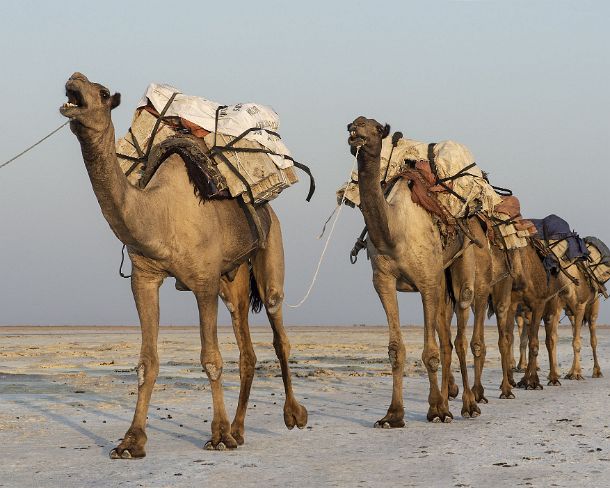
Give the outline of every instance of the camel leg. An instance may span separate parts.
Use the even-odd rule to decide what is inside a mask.
[[[508,358],[508,369],[507,374],[509,383],[513,387],[517,386],[513,376],[514,371],[514,354],[513,350],[514,338],[514,328],[516,321],[516,312],[517,308],[511,298],[510,304],[508,310],[508,314],[506,318],[505,333],[505,342],[506,354]]]
[[[462,396],[463,404],[461,412],[462,416],[466,418],[476,417],[480,415],[480,411],[469,383],[466,354],[467,356],[467,347],[466,328],[469,316],[469,310],[473,300],[473,284],[474,276],[468,276],[468,269],[465,265],[467,261],[463,259],[467,256],[462,256],[452,268],[452,275],[453,289],[456,299],[455,308],[455,312],[457,319],[457,333],[455,341],[455,348],[459,361],[463,387],[463,392]],[[446,323],[450,323],[451,317],[451,306],[445,307],[449,311]],[[449,377],[450,387],[453,376],[450,373]],[[472,256],[472,248],[467,249]],[[470,269],[474,270],[474,266]]]
[[[549,313],[545,315],[544,320],[546,337],[545,342],[547,349],[549,360],[549,365],[548,386],[560,386],[561,384],[559,380],[560,372],[558,367],[557,352],[558,330],[558,326],[561,310],[556,302],[549,305]]]
[[[242,263],[232,283],[225,279],[221,280],[220,296],[230,313],[237,344],[240,352],[239,362],[240,384],[239,398],[234,419],[231,425],[231,434],[239,445],[244,444],[244,435],[245,429],[244,425],[247,407],[257,359],[253,347],[248,324],[249,292],[249,275],[248,265]]]
[[[532,318],[528,330],[528,335],[529,349],[527,369],[522,379],[518,382],[517,386],[521,388],[530,389],[541,389],[543,388],[539,380],[537,370],[537,359],[539,351],[539,340],[538,335],[540,323],[542,317],[544,305],[538,304],[532,308]]]
[[[509,343],[510,359],[510,367],[512,372],[516,371],[516,364],[514,356],[514,326],[517,325],[519,331],[521,331],[521,327],[519,323],[520,316],[517,311],[518,304],[514,302],[511,302],[509,315],[514,315],[515,319],[511,325],[513,329],[513,334],[510,335]]]
[[[590,338],[590,342],[592,350],[594,362],[592,377],[597,378],[603,377],[600,366],[598,361],[597,350],[597,343],[596,328],[598,315],[599,311],[600,301],[597,297],[594,302],[588,306],[587,315],[587,319],[589,326]]]
[[[584,306],[580,305],[574,311],[574,316],[572,324],[572,330],[573,334],[572,343],[574,356],[572,366],[569,372],[565,377],[566,379],[575,380],[583,380],[580,358],[581,344],[581,328],[584,315]]]
[[[273,345],[280,364],[285,393],[284,416],[284,422],[288,429],[292,429],[296,425],[300,430],[307,425],[308,415],[306,408],[297,401],[293,391],[291,376],[289,365],[290,343],[283,324],[284,274],[284,258],[281,231],[277,218],[273,213],[271,226],[268,236],[266,248],[259,251],[254,260],[253,269],[255,280],[273,332]]]
[[[475,397],[475,401],[479,403],[489,403],[484,394],[484,388],[482,384],[482,376],[486,355],[486,349],[484,333],[484,323],[487,307],[487,293],[483,294],[477,293],[475,297],[474,308],[474,326],[470,346],[474,359],[474,382],[472,390]]]
[[[430,406],[427,415],[428,422],[451,422],[453,418],[448,405],[448,370],[450,366],[451,358],[450,325],[445,319],[446,315],[443,307],[447,306],[445,295],[445,283],[443,277],[441,282],[436,286],[426,287],[418,286],[419,289],[426,290],[421,293],[424,315],[424,346],[422,354],[422,361],[427,369],[430,386],[428,401]],[[437,370],[442,363],[442,384],[440,390],[438,385]],[[437,345],[435,332],[439,334],[441,348]]]
[[[527,355],[528,335],[529,321],[531,321],[531,313],[527,312],[520,317],[521,324],[519,330],[519,334],[520,340],[519,349],[520,353],[519,362],[517,366],[517,372],[525,372],[527,365]]]
[[[493,286],[493,300],[497,322],[498,334],[498,345],[501,357],[503,376],[502,382],[500,387],[501,391],[500,399],[511,399],[516,398],[512,392],[512,387],[511,383],[512,375],[510,369],[509,335],[508,330],[513,327],[514,317],[511,313],[511,296],[512,280],[506,279]]]
[[[131,425],[118,446],[111,450],[110,455],[111,459],[119,459],[140,458],[145,456],[145,446],[147,439],[145,431],[147,415],[151,396],[159,371],[159,360],[157,350],[157,343],[159,327],[159,288],[165,276],[159,273],[142,269],[138,264],[140,259],[132,256],[133,268],[131,280],[131,286],[141,326],[141,347],[139,360],[137,368],[138,386],[137,402],[133,419]]]
[[[218,299],[220,284],[220,279],[211,277],[206,280],[200,280],[193,286],[186,283],[195,294],[199,310],[201,347],[201,363],[210,383],[213,403],[213,417],[211,427],[211,439],[205,443],[204,448],[210,450],[220,450],[236,448],[238,444],[231,433],[231,425],[225,408],[222,376],[223,362],[218,343],[217,328]]]
[[[374,287],[381,301],[387,318],[389,330],[389,339],[388,352],[390,363],[392,368],[393,382],[392,400],[385,416],[374,424],[375,427],[388,428],[404,427],[403,384],[404,363],[406,352],[400,328],[397,296],[396,289],[396,279],[393,274],[387,273],[375,266],[373,277]],[[382,261],[382,256],[377,256],[376,262]]]

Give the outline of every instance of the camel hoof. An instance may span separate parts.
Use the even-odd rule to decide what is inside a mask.
[[[238,446],[240,446],[244,444],[244,437],[238,432],[232,432],[232,434],[231,434],[235,440]]]
[[[515,399],[515,395],[511,392],[507,393],[509,394],[501,393],[501,394],[499,398],[502,399]]]
[[[453,419],[452,417],[448,415],[448,417],[447,415],[443,421],[443,423],[451,423]]]
[[[374,428],[388,429],[395,428],[401,428],[405,426],[405,423],[403,419],[395,420],[390,420],[382,419],[374,423]]]
[[[478,400],[476,401],[479,403],[487,404],[489,403],[488,399],[484,396],[483,396]]]
[[[462,413],[462,417],[466,418],[470,418],[471,417],[469,412],[467,411],[463,412]]]
[[[111,459],[132,459],[133,457],[128,449],[123,450],[120,454],[116,448],[115,448],[110,451],[109,455]]]
[[[442,422],[440,417],[437,416],[435,417],[430,421],[433,423],[440,423]]]
[[[592,378],[599,378],[603,377],[603,375],[601,371],[594,371],[592,375]]]
[[[555,380],[549,380],[547,384],[547,386],[561,386],[561,384],[559,380],[557,379],[553,379]]]
[[[213,451],[215,450],[219,451],[223,451],[227,450],[227,447],[225,443],[221,441],[215,447],[211,441],[209,441],[204,445],[204,449],[207,450]]]
[[[578,380],[578,381],[586,379],[579,373],[568,373],[565,377],[565,379],[572,380]]]
[[[303,429],[307,425],[308,417],[308,413],[306,408],[295,401],[294,403],[287,403],[284,408],[284,421],[287,428],[291,431],[296,425],[299,429]]]

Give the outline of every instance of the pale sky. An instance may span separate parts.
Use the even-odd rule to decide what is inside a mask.
[[[286,302],[298,303],[308,286],[324,243],[315,238],[335,204],[335,189],[346,180],[353,162],[347,143],[346,125],[360,114],[387,123],[410,138],[430,142],[452,139],[467,145],[495,185],[512,188],[521,201],[524,216],[538,218],[554,212],[566,219],[581,236],[595,235],[610,245],[608,220],[610,72],[609,3],[601,1],[421,2],[322,1],[196,2],[79,2],[17,1],[0,3],[2,59],[2,119],[0,164],[60,125],[65,81],[76,70],[122,94],[122,105],[112,113],[118,137],[126,133],[137,102],[150,82],[170,83],[186,92],[223,103],[254,102],[270,105],[281,115],[280,133],[296,159],[310,166],[316,177],[317,191],[312,203],[306,204],[307,179],[283,193],[272,205],[282,221],[286,259]],[[93,194],[75,136],[67,128],[0,171],[0,324],[136,324],[137,318],[128,280],[118,277],[121,246],[104,219]],[[385,315],[371,284],[371,267],[362,254],[356,266],[349,263],[348,254],[364,224],[360,211],[345,207],[310,299],[299,309],[284,309],[287,324],[386,324]],[[194,296],[174,291],[172,278],[162,287],[161,312],[162,324],[197,324]],[[419,294],[400,294],[401,323],[422,323]],[[599,323],[610,323],[610,303],[602,303]],[[229,316],[221,304],[219,323],[229,324]],[[263,313],[251,323],[267,323]]]

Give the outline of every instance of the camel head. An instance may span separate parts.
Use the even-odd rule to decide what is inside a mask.
[[[390,131],[390,126],[387,124],[383,125],[373,119],[368,119],[362,116],[360,116],[347,126],[349,134],[348,143],[351,148],[351,153],[355,155],[357,148],[360,148],[360,152],[377,158],[381,154],[382,139],[388,136]]]
[[[83,74],[76,72],[70,77],[65,86],[68,99],[60,108],[60,113],[71,120],[70,126],[72,131],[78,136],[87,131],[96,132],[102,132],[107,130],[110,123],[110,111],[120,104],[120,93],[111,94],[107,88],[97,83],[92,83]]]

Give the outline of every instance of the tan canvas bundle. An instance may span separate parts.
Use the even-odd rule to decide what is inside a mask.
[[[447,214],[456,219],[464,218],[476,211],[481,213],[490,221],[497,235],[493,242],[502,248],[513,249],[527,245],[526,237],[530,235],[530,226],[519,224],[520,216],[512,218],[506,207],[502,209],[503,199],[488,182],[480,168],[474,162],[474,158],[468,148],[454,141],[444,141],[433,145],[396,136],[399,132],[393,137],[383,138],[380,165],[380,184],[384,185],[398,176],[409,177],[409,171],[421,171],[425,167],[430,168],[430,161],[434,163],[438,180],[444,183],[433,185],[427,189],[429,196],[434,197]],[[345,203],[350,206],[360,206],[360,200],[357,171],[353,171],[349,182],[342,186],[337,192],[338,202],[345,196]],[[438,212],[422,203],[423,200],[414,194],[414,201],[436,214]]]

